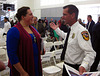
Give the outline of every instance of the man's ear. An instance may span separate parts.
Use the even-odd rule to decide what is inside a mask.
[[[72,19],[75,18],[75,13],[72,13],[71,15]]]

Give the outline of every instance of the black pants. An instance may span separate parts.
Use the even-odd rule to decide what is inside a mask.
[[[63,66],[63,71],[62,76],[69,76],[64,65]]]
[[[100,59],[100,54],[99,56],[97,52],[97,54],[95,60],[91,67],[90,71],[92,72],[97,71],[97,69]]]
[[[76,64],[76,65],[69,64],[65,62],[64,61],[65,64],[70,66],[77,70],[79,70],[79,66],[81,66]],[[64,65],[63,66],[63,71],[62,76],[69,76]]]

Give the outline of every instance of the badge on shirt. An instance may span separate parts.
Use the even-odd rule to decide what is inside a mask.
[[[75,36],[75,33],[73,33],[72,38],[72,40]]]
[[[87,41],[89,40],[89,35],[87,31],[82,31],[84,32],[81,32],[83,39]]]

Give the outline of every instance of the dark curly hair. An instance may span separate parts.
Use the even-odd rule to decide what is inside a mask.
[[[27,7],[24,6],[24,7],[19,8],[17,11],[16,15],[15,16],[18,20],[19,22],[21,20],[21,16],[26,16],[28,8],[29,9],[31,8]]]

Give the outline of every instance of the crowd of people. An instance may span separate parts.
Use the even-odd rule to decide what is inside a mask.
[[[78,12],[79,12],[78,8],[74,5],[67,5],[63,7],[63,16],[61,17],[59,21],[55,20],[54,21],[52,17],[49,23],[46,16],[44,19],[39,19],[35,16],[33,16],[31,9],[28,7],[22,7],[18,9],[15,17],[17,18],[17,21],[14,23],[11,17],[10,21],[10,23],[7,17],[4,18],[5,25],[4,23],[4,31],[3,35],[7,35],[7,51],[9,59],[9,61],[8,65],[10,68],[10,76],[41,76],[43,75],[42,71],[41,60],[41,54],[44,54],[45,52],[45,47],[42,51],[41,48],[41,37],[47,37],[47,40],[48,42],[53,41],[65,40],[65,45],[64,43],[63,51],[61,56],[61,60],[64,60],[64,64],[66,65],[66,64],[80,71],[81,76],[84,72],[89,71],[97,71],[97,69],[100,59],[100,51],[99,53],[100,47],[99,43],[100,39],[100,34],[99,36],[100,28],[100,18],[99,16],[98,21],[96,24],[93,20],[91,15],[88,15],[87,18],[88,23],[86,24],[80,19],[78,19]],[[63,71],[62,76],[68,76],[68,74],[64,65],[63,67]],[[5,68],[2,62],[3,68],[4,70]],[[1,61],[0,63],[1,65]]]
[[[34,21],[33,25],[32,23],[31,25],[36,28],[36,29],[39,33],[41,36],[41,37],[45,37],[46,36],[51,37],[51,41],[53,37],[54,40],[53,41],[63,40],[62,39],[62,38],[58,36],[54,30],[50,27],[50,23],[53,22],[57,25],[58,23],[59,25],[59,27],[62,31],[67,32],[68,32],[68,27],[69,29],[68,23],[66,26],[64,19],[63,21],[62,16],[59,21],[55,20],[54,21],[52,17],[51,19],[48,23],[47,17],[44,17],[44,19],[38,19],[35,15],[33,19]],[[18,21],[15,16],[16,21],[14,23],[14,21],[11,17],[10,19],[6,17],[4,17],[4,23],[5,21],[4,26],[4,28],[3,35],[7,35],[7,31],[12,27],[17,24]],[[86,28],[87,28],[91,36],[92,34],[91,35],[92,31],[92,28],[95,23],[92,19],[92,16],[90,15],[87,16],[88,23],[86,24],[84,23],[84,19],[82,23],[82,20],[79,18],[78,20],[81,25]],[[46,33],[49,32],[49,35]],[[91,23],[92,20],[93,23]],[[48,39],[47,41],[49,41]]]

